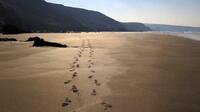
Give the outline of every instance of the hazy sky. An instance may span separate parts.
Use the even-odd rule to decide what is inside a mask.
[[[66,6],[78,7],[97,11],[101,12],[119,21],[124,22],[136,22],[151,23],[172,24],[179,25],[196,26],[200,26],[200,0],[46,0],[46,1],[65,5]]]

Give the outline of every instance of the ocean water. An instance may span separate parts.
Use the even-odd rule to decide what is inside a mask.
[[[194,40],[200,41],[200,32],[158,32],[164,34],[177,36],[186,38]]]

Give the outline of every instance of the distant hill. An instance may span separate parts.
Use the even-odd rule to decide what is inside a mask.
[[[6,30],[4,31],[14,30],[18,29],[17,31],[21,32],[25,31],[30,32],[56,32],[77,31],[126,31],[126,29],[123,24],[99,12],[93,11],[77,8],[68,7],[61,5],[50,3],[45,2],[47,1],[41,0],[0,0],[0,31]]]
[[[200,27],[195,27],[181,26],[170,25],[156,24],[144,24],[151,29],[153,31],[162,31],[177,32],[200,32]]]
[[[151,31],[151,29],[145,25],[141,23],[131,22],[126,22],[128,23],[123,23],[124,27],[128,30],[126,31]]]

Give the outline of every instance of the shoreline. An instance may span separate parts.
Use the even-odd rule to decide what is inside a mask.
[[[184,38],[196,41],[200,41],[200,32],[169,32],[165,31],[167,32],[163,31],[151,31],[137,32],[133,32],[129,31],[131,32],[119,32],[122,33],[128,33],[126,34],[130,33],[137,34],[137,33],[142,34],[140,33],[147,34],[153,34],[164,35],[171,36],[175,37]],[[7,37],[7,36],[11,37],[15,35],[27,35],[31,34],[30,35],[34,34],[38,34],[42,35],[45,34],[43,35],[48,34],[53,34],[51,35],[56,34],[77,34],[86,33],[84,34],[91,33],[89,34],[94,33],[120,33],[118,32],[81,32],[75,33],[71,32],[67,33],[69,32],[63,33],[54,33],[50,32],[52,33],[30,33],[14,34],[5,34],[5,35],[0,33],[0,37]]]

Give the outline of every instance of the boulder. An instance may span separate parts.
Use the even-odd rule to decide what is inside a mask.
[[[18,41],[14,38],[0,38],[0,41]]]
[[[68,46],[66,45],[65,45],[57,43],[45,41],[46,40],[39,38],[41,39],[36,39],[33,44],[34,47],[46,47],[44,46],[51,47],[58,47],[65,48]]]
[[[29,39],[25,41],[31,41],[40,40],[40,38],[38,37],[29,37],[31,38],[27,38]]]

